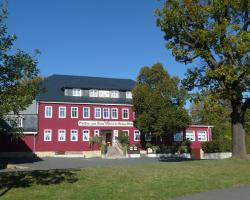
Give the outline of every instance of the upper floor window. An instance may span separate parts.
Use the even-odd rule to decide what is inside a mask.
[[[101,117],[101,108],[95,108],[95,117],[96,119],[100,119]]]
[[[118,109],[116,108],[112,108],[111,111],[111,115],[112,119],[118,119]]]
[[[186,140],[195,141],[195,135],[194,131],[186,131]]]
[[[52,141],[52,130],[50,129],[45,129],[44,132],[44,141]]]
[[[135,130],[134,133],[134,141],[140,141],[140,131],[139,130]]]
[[[78,118],[78,107],[71,107],[71,118]]]
[[[126,91],[126,98],[128,99],[132,99],[132,92],[130,91]]]
[[[52,106],[45,106],[45,118],[52,118]]]
[[[98,90],[96,89],[92,89],[90,90],[89,91],[89,96],[92,97],[98,97]]]
[[[122,118],[124,119],[128,119],[129,117],[129,110],[127,109],[122,109]]]
[[[105,119],[109,119],[109,108],[103,108],[103,118]]]
[[[113,91],[110,91],[110,97],[113,98],[119,98],[119,91],[115,90],[111,90]]]
[[[81,96],[81,89],[78,89],[74,88],[73,91],[73,96]]]
[[[60,105],[59,110],[59,118],[66,118],[66,107],[61,107]]]
[[[205,131],[198,131],[198,141],[207,141],[207,132]]]
[[[90,116],[90,108],[88,107],[84,107],[83,110],[83,118],[89,118]]]

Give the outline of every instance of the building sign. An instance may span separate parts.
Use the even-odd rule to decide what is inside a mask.
[[[97,126],[106,127],[104,126],[111,127],[133,127],[133,122],[131,121],[85,121],[81,120],[79,121],[78,122],[78,126]]]

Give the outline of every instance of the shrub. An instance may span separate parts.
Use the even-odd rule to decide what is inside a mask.
[[[146,143],[145,148],[146,146],[146,150],[148,148],[152,148],[153,145],[150,143]]]
[[[151,147],[153,151],[153,153],[159,153],[160,151],[160,147],[157,145]]]
[[[204,142],[202,145],[202,149],[205,153],[209,153],[226,152],[230,152],[231,150],[231,140],[222,140],[224,141],[216,140],[212,140],[214,141]]]
[[[94,144],[96,143],[100,149],[102,142],[103,138],[100,136],[93,136],[95,137],[91,137],[89,140],[89,148],[92,149],[93,149]]]
[[[127,133],[128,132],[119,131],[118,138],[117,138],[120,143],[123,144],[129,144],[129,139]]]

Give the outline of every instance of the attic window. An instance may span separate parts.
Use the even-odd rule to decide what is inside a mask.
[[[130,91],[126,91],[126,98],[128,99],[132,99],[132,92]]]
[[[81,89],[78,89],[74,88],[73,91],[73,96],[81,96]]]
[[[90,90],[89,91],[89,96],[92,97],[98,97],[98,90],[96,89],[92,89]]]

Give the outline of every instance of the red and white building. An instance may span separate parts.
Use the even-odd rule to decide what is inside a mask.
[[[31,105],[25,111],[21,112],[19,119],[19,126],[23,128],[24,132],[24,137],[14,140],[10,140],[8,136],[1,136],[0,143],[0,153],[6,155],[9,153],[15,154],[19,152],[31,152],[35,153],[39,156],[53,156],[59,152],[70,153],[81,153],[86,156],[94,156],[101,153],[96,145],[93,150],[89,148],[89,139],[95,135],[104,136],[106,143],[111,145],[114,138],[118,136],[119,131],[126,131],[129,137],[130,146],[142,142],[150,142],[150,138],[140,132],[133,124],[134,118],[134,113],[132,109],[132,90],[135,84],[134,80],[126,79],[100,78],[96,77],[56,75],[52,75],[43,81],[44,92],[38,95]],[[177,133],[174,137],[174,141],[180,141],[186,138],[191,139],[193,148],[200,148],[202,142],[212,140],[211,126],[202,126],[194,125],[189,127],[182,133]]]

